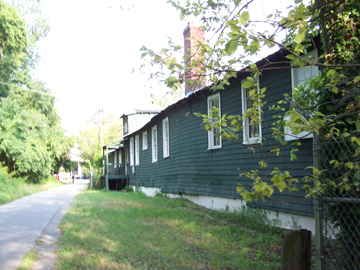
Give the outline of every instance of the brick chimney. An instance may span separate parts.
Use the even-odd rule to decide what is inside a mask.
[[[197,40],[204,41],[205,38],[205,34],[201,26],[197,26],[190,22],[189,22],[183,33],[184,37],[184,45],[185,55],[187,59],[186,62],[186,67],[190,66],[193,61],[196,60],[202,62],[203,58],[199,56],[199,51],[198,44]],[[201,69],[202,64],[197,67],[194,67],[190,70],[185,73],[185,96],[187,96],[199,89],[205,86],[205,77],[197,75]],[[200,83],[195,84],[190,82],[193,80],[200,80]],[[197,39],[195,40],[189,40],[189,38]]]

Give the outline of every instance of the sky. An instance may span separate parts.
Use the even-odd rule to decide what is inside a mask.
[[[149,82],[147,76],[138,71],[141,64],[141,54],[140,49],[142,45],[157,50],[167,45],[168,35],[179,44],[183,44],[183,31],[187,23],[179,19],[179,12],[164,1],[136,0],[120,8],[120,1],[100,0],[44,0],[43,13],[49,20],[51,28],[50,33],[39,43],[42,59],[37,70],[36,74],[47,86],[56,97],[56,107],[62,119],[62,125],[67,131],[66,135],[78,135],[79,131],[88,127],[87,123],[99,109],[104,109],[104,112],[120,117],[122,113],[136,106],[150,103],[150,93],[166,88],[153,81]]]
[[[119,117],[125,112],[136,107],[151,103],[150,93],[165,93],[165,84],[158,85],[156,81],[149,81],[147,75],[137,71],[142,63],[140,49],[143,45],[156,51],[167,46],[169,36],[176,44],[183,45],[183,31],[188,22],[180,20],[179,12],[164,0],[43,0],[43,14],[49,21],[51,30],[47,37],[40,41],[39,46],[42,59],[35,75],[42,80],[56,97],[55,105],[62,120],[62,126],[67,130],[66,135],[79,135],[79,131],[88,128],[92,123],[87,123],[101,108],[106,113]],[[293,0],[263,0],[258,10],[264,13],[269,11],[267,6],[291,1]],[[122,2],[123,9],[119,8]]]

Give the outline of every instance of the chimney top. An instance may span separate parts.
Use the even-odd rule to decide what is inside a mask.
[[[183,32],[184,38],[184,51],[187,58],[185,68],[191,65],[193,61],[203,62],[203,58],[199,54],[199,49],[197,40],[202,41],[205,39],[205,34],[203,30],[202,31],[202,26],[197,25],[189,21]],[[203,65],[201,63],[199,66],[191,68],[191,70],[185,72],[185,96],[187,96],[199,89],[205,86],[205,79],[200,74],[201,69]],[[194,83],[196,79],[197,83]],[[188,40],[193,39],[195,40]]]

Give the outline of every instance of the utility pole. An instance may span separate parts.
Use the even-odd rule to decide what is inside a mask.
[[[99,110],[95,115],[98,115],[99,119],[98,123],[99,127],[99,144],[101,148],[102,146],[102,138],[101,134],[102,118],[102,114],[104,110],[103,109],[99,109]],[[94,125],[95,123],[96,125],[95,117],[94,115]]]

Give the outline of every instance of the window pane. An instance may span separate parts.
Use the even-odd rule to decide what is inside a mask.
[[[220,131],[218,128],[212,128],[214,129],[208,131],[208,146],[210,149],[213,148],[219,148],[220,145],[220,148],[222,143],[221,140],[221,136],[219,135]],[[209,120],[216,122],[214,121],[216,120],[211,118],[211,112],[209,112],[215,108],[219,109],[219,111],[221,110],[220,99],[220,95],[219,93],[208,97],[208,110]],[[221,117],[221,112],[219,112],[219,116]]]

